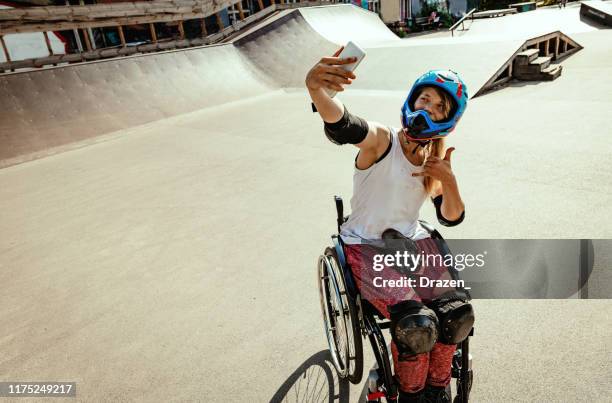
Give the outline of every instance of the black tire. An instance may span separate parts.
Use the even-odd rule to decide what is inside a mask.
[[[359,384],[363,375],[363,348],[355,301],[347,293],[344,275],[340,266],[336,252],[333,248],[327,248],[319,260],[318,274],[319,278],[319,290],[321,301],[321,307],[327,340],[332,358],[332,362],[340,378],[347,379],[352,383]]]
[[[332,363],[341,379],[348,377],[348,370],[345,364],[345,357],[347,349],[342,343],[343,339],[348,338],[343,321],[338,321],[338,311],[336,307],[339,304],[338,299],[339,291],[333,270],[327,256],[323,255],[319,257],[317,273],[321,307],[325,335],[327,340]]]
[[[344,275],[344,271],[340,265],[335,248],[327,248],[325,254],[331,257],[335,269],[341,284],[341,293],[343,297],[343,302],[348,309],[347,322],[347,327],[349,338],[349,371],[348,380],[354,384],[358,384],[362,381],[364,360],[363,357],[363,351],[362,336],[358,317],[358,311],[354,299],[348,293],[346,286],[346,281]]]

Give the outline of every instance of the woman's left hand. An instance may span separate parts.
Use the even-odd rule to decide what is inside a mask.
[[[451,155],[455,148],[450,146],[447,150],[443,159],[433,156],[428,156],[424,164],[424,171],[412,173],[412,177],[425,176],[429,176],[440,181],[444,185],[455,182],[455,178],[451,166]]]

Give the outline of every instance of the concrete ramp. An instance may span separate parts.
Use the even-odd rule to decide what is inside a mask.
[[[234,39],[233,44],[203,47],[80,64],[0,76],[0,89],[9,96],[0,98],[0,167],[34,159],[70,148],[70,144],[81,142],[105,134],[174,116],[264,94],[280,87],[303,87],[305,72],[321,57],[332,53],[346,38],[356,40],[368,38],[377,39],[398,40],[374,14],[351,5],[284,10]]]
[[[465,21],[465,30],[455,30],[453,39],[449,35],[435,40],[457,41],[459,38],[464,39],[469,38],[473,40],[505,40],[515,38],[526,39],[540,36],[553,31],[560,31],[570,35],[596,31],[602,27],[593,24],[590,20],[585,20],[580,17],[580,4],[572,2],[568,4],[566,8],[550,7],[540,8],[533,11],[514,14],[496,18],[488,18]],[[427,38],[414,38],[418,41],[427,41]]]
[[[409,88],[417,77],[427,70],[441,68],[450,68],[460,73],[472,91],[480,89],[487,81],[524,42],[518,39],[506,41],[482,42],[465,41],[459,44],[445,43],[422,46],[409,40],[365,41],[352,39],[366,50],[367,56],[356,71],[357,79],[353,83],[350,89],[393,91],[407,92]],[[296,10],[266,22],[265,26],[258,27],[236,39],[233,44],[269,79],[286,88],[303,88],[305,75],[312,65],[322,57],[333,53],[339,46],[317,32],[310,23],[313,15],[325,15],[327,19],[332,15],[345,11],[360,13],[354,6],[330,7],[331,13],[326,16],[324,7]],[[324,17],[317,22],[327,21]]]
[[[321,57],[331,54],[341,46],[352,40],[367,50],[379,43],[403,43],[382,22],[377,15],[358,7],[344,4],[331,6],[304,8],[284,11],[235,38],[233,42],[246,58],[257,66],[260,72],[280,86],[290,88],[303,87],[305,74]],[[367,56],[366,61],[373,57]],[[363,70],[361,64],[359,71]]]
[[[344,43],[350,38],[357,41],[367,38],[382,40],[399,41],[374,14],[351,5],[285,10],[235,38],[232,43],[80,64],[0,76],[0,88],[9,96],[0,98],[0,166],[6,166],[62,151],[72,144],[94,138],[101,135],[182,114],[260,95],[282,87],[288,88],[302,87],[306,71],[321,57],[333,53],[339,46],[333,42]]]
[[[61,151],[61,147],[115,131],[221,104],[260,95],[273,89],[274,85],[255,73],[255,68],[231,45],[197,48],[59,67],[0,76],[0,92],[7,95],[0,98],[0,166],[10,165]]]
[[[279,86],[286,88],[304,87],[304,81],[306,73],[321,57],[332,54],[340,47],[316,32],[304,17],[302,9],[284,11],[266,21],[261,25],[257,26],[234,39],[233,44],[244,58],[257,67],[258,72],[267,80],[273,81]],[[354,7],[350,6],[341,9],[348,10]]]
[[[511,70],[507,67],[512,64],[514,56],[521,51],[539,43],[541,36],[529,38],[519,36],[503,39],[499,37],[485,42],[482,38],[457,38],[450,40],[415,41],[411,40],[354,40],[366,50],[367,56],[356,71],[357,79],[353,82],[351,89],[374,91],[392,91],[407,92],[416,78],[426,71],[433,69],[451,69],[459,73],[467,84],[470,96],[479,95],[494,87],[502,84],[512,78]],[[316,32],[306,16],[309,12],[327,9],[317,6],[317,10],[303,9],[280,15],[236,39],[234,43],[245,56],[270,80],[285,88],[302,88],[305,75],[312,65],[323,56],[331,54],[339,46]],[[570,48],[577,51],[582,47],[562,32],[548,33],[543,36],[549,38],[564,38],[558,43],[571,43]],[[356,7],[329,7],[333,13],[352,10]],[[542,55],[557,54],[557,50],[548,46],[542,50]],[[295,43],[300,43],[298,52]],[[289,31],[291,40],[287,40]]]
[[[586,18],[590,19],[607,26],[612,28],[612,4],[605,2],[597,0],[581,1],[580,15]]]
[[[74,144],[106,134],[174,116],[262,95],[278,89],[303,89],[306,72],[322,57],[333,53],[340,45],[352,39],[366,49],[368,55],[356,73],[358,77],[350,90],[395,92],[400,99],[420,74],[431,69],[448,68],[460,73],[466,82],[471,97],[503,82],[498,79],[515,54],[526,47],[525,37],[521,36],[486,41],[481,38],[448,38],[436,41],[398,40],[374,14],[351,5],[330,6],[283,10],[225,44],[60,67],[0,76],[0,88],[7,96],[0,98],[0,166],[6,166],[58,152]]]
[[[427,71],[433,69],[450,69],[459,73],[466,83],[470,97],[474,95],[509,57],[521,46],[522,41],[518,40],[511,41],[479,43],[465,43],[460,45],[444,44],[425,47],[421,46],[411,46],[410,41],[402,41],[400,46],[391,46],[367,48],[368,55],[357,71],[358,78],[354,83],[354,88],[368,90],[401,91],[407,93],[417,77]]]
[[[306,21],[315,31],[328,40],[341,45],[345,44],[350,40],[365,44],[372,41],[384,40],[385,41],[401,41],[392,31],[391,32],[377,15],[362,8],[351,5],[344,5],[304,8],[300,9],[300,11]]]

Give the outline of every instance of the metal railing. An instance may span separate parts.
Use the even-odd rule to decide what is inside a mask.
[[[451,36],[454,36],[454,30],[460,25],[462,26],[462,30],[464,29],[463,22],[469,17],[476,11],[476,8],[474,8],[471,10],[460,19],[459,21],[449,28],[450,33],[451,31]]]

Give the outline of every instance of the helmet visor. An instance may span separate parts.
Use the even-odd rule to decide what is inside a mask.
[[[403,115],[402,118],[402,124],[406,132],[407,137],[412,140],[429,140],[433,138],[444,136],[447,133],[441,134],[441,133],[448,129],[448,123],[437,123],[432,120],[427,112],[423,110],[417,110],[417,111]]]

